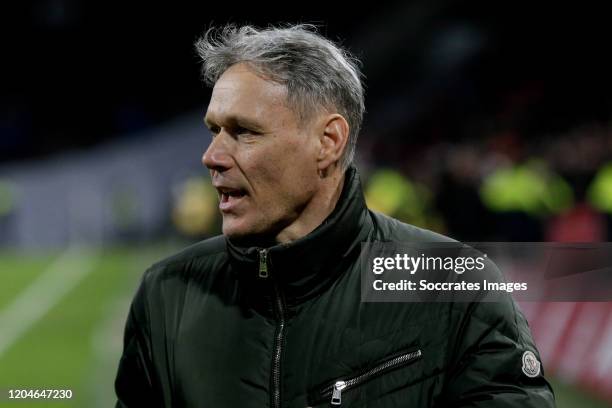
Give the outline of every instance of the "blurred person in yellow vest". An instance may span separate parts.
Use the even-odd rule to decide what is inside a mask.
[[[498,168],[488,175],[484,180],[480,190],[481,198],[486,207],[496,215],[498,225],[496,229],[499,236],[495,238],[514,241],[539,241],[544,238],[543,225],[544,217],[559,213],[573,206],[573,193],[571,188],[565,180],[550,169],[543,160],[531,159],[523,163]]]
[[[597,209],[608,214],[612,214],[612,162],[610,162],[601,167],[596,174],[587,192],[587,201]]]
[[[172,211],[172,221],[177,230],[182,234],[191,237],[201,237],[213,235],[219,232],[219,219],[217,209],[217,192],[211,185],[208,179],[201,177],[192,177],[187,179],[178,185],[174,193],[174,201]]]
[[[8,181],[0,180],[0,244],[9,239],[10,231],[10,225],[13,221],[15,217],[14,216],[17,204],[17,194],[14,185]]]
[[[383,168],[374,171],[370,176],[366,184],[365,193],[366,202],[369,208],[397,219],[403,222],[438,231],[443,230],[443,222],[433,213],[432,204],[432,193],[426,186],[412,181],[397,171]]]
[[[0,180],[0,219],[7,216],[14,211],[16,204],[15,195],[15,191],[14,187],[10,182],[6,181]]]

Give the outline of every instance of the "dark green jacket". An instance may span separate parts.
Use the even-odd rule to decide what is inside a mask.
[[[331,406],[333,396],[344,407],[487,407],[546,408],[555,406],[552,390],[541,374],[533,378],[524,375],[522,357],[529,350],[540,360],[525,319],[511,299],[495,303],[361,303],[360,298],[359,244],[364,241],[449,241],[444,237],[367,210],[356,171],[349,169],[338,205],[325,222],[309,235],[290,244],[261,248],[240,248],[222,237],[205,240],[151,267],[145,274],[132,304],[126,326],[124,348],[115,384],[119,407],[284,407]],[[343,389],[333,392],[334,384]]]

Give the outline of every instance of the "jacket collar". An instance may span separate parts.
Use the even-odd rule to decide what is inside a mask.
[[[243,247],[226,238],[229,257],[233,268],[241,278],[275,282],[280,286],[288,306],[299,303],[315,295],[333,283],[337,278],[358,256],[361,242],[365,241],[373,226],[364,199],[358,173],[352,165],[346,172],[342,191],[335,208],[329,216],[311,233],[291,243],[268,246],[262,243],[261,246]],[[266,258],[269,276],[265,279],[259,276],[262,249],[266,249]]]

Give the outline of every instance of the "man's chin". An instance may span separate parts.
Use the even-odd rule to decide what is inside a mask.
[[[253,234],[253,227],[242,217],[238,217],[232,214],[223,214],[222,230],[223,234],[227,237],[231,239],[236,239]]]

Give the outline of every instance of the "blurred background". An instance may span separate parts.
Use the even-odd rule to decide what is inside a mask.
[[[210,24],[304,22],[317,24],[323,34],[347,46],[362,62],[366,80],[366,118],[358,146],[357,160],[369,206],[405,221],[467,241],[609,242],[612,232],[612,69],[608,54],[612,30],[609,13],[586,5],[545,6],[479,1],[378,2],[346,8],[318,2],[277,8],[255,4],[247,5],[86,2],[71,0],[34,0],[0,6],[1,53],[0,100],[0,388],[71,388],[74,400],[51,406],[102,407],[115,403],[112,385],[122,345],[123,327],[130,301],[145,267],[186,245],[220,232],[216,195],[199,160],[211,137],[202,122],[210,92],[201,82],[193,42]],[[522,303],[556,392],[559,407],[612,407],[612,303]]]

